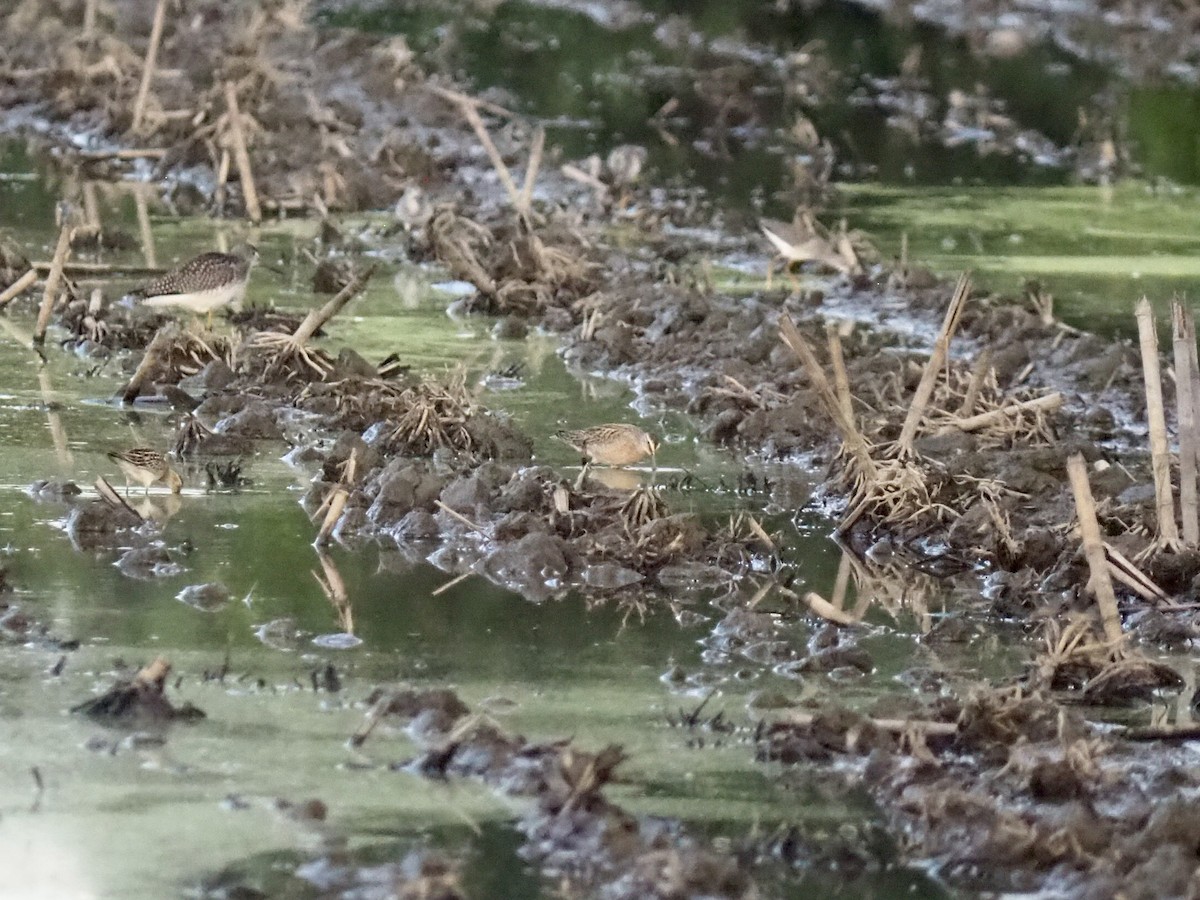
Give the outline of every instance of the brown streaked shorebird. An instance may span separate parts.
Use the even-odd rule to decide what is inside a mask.
[[[233,302],[239,302],[244,298],[251,268],[258,258],[258,250],[252,245],[245,245],[243,252],[233,253],[209,252],[198,256],[177,268],[131,292],[131,296],[140,297],[144,305],[155,307],[170,306],[183,306],[198,315],[207,314],[209,328],[212,323],[212,314],[215,309]]]
[[[118,464],[126,478],[126,495],[128,496],[130,484],[136,482],[144,487],[146,495],[152,484],[161,482],[167,485],[173,493],[179,493],[183,486],[182,478],[169,464],[165,457],[159,452],[149,448],[139,447],[123,451],[111,451],[107,453],[108,458]]]
[[[817,261],[843,273],[852,271],[854,267],[845,257],[840,247],[827,237],[823,235],[808,215],[801,214],[791,223],[765,218],[759,220],[759,227],[775,249],[777,258],[784,262],[784,273],[791,278],[791,266],[809,261]],[[767,289],[771,287],[773,260],[767,271]],[[798,282],[793,278],[794,285],[798,287]]]
[[[657,441],[638,426],[620,423],[598,425],[577,430],[557,432],[554,436],[581,453],[585,467],[591,463],[612,466],[629,466],[647,457],[654,457],[659,445]]]

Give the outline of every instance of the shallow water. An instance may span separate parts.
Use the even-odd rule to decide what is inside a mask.
[[[23,489],[37,478],[72,479],[87,488],[98,474],[121,480],[103,454],[113,447],[169,444],[175,417],[163,411],[123,408],[111,400],[124,378],[121,358],[99,364],[57,349],[51,332],[45,365],[28,347],[29,310],[0,316],[0,545],[20,609],[59,636],[83,642],[74,653],[34,644],[0,653],[0,710],[8,736],[0,745],[0,893],[27,896],[164,896],[227,872],[252,873],[256,883],[302,893],[284,870],[331,840],[343,840],[363,862],[427,843],[467,853],[466,884],[505,884],[504,897],[540,897],[547,888],[514,854],[513,805],[478,784],[437,784],[383,767],[415,752],[403,737],[375,737],[359,752],[346,748],[371,685],[398,682],[454,686],[473,707],[489,710],[509,728],[536,738],[570,735],[584,748],[620,742],[632,756],[612,797],[635,812],[680,817],[699,833],[734,837],[795,821],[832,827],[871,816],[863,801],[812,794],[800,809],[795,790],[779,790],[774,769],[753,764],[746,704],[765,690],[794,694],[798,682],[701,644],[723,613],[708,602],[713,591],[681,592],[673,608],[625,609],[569,597],[536,605],[474,577],[435,594],[452,576],[386,548],[313,550],[314,528],[297,503],[309,475],[282,462],[287,446],[264,443],[245,465],[251,484],[239,491],[207,492],[203,472],[189,469],[183,496],[132,493],[135,506],[165,522],[160,539],[183,572],[144,580],[127,577],[114,565],[118,551],[76,551],[61,528],[66,506],[33,501]],[[452,321],[436,272],[392,265],[330,330],[327,346],[354,345],[370,359],[395,351],[422,372],[464,365],[472,384],[488,372],[518,366],[522,385],[481,394],[482,403],[511,413],[538,441],[538,458],[570,469],[574,453],[546,437],[557,428],[616,418],[638,420],[626,388],[612,382],[578,380],[567,373],[548,338],[496,342],[486,320]],[[204,723],[171,728],[165,744],[140,747],[65,710],[108,686],[120,666],[141,664],[160,653],[174,664],[172,698],[206,710]],[[0,182],[0,228],[36,256],[49,253],[55,192],[16,143],[0,154],[10,171]],[[284,262],[284,275],[256,269],[249,300],[302,309],[317,302],[302,287],[308,275],[286,267],[306,225],[258,234],[266,259]],[[671,416],[645,423],[668,438],[660,459],[665,468],[687,468],[707,484],[734,481],[744,465],[726,453],[696,445],[685,420]],[[850,702],[869,702],[908,663],[920,622],[907,611],[871,641],[881,673],[843,691]],[[799,518],[788,554],[803,561],[802,582],[828,592],[839,557],[818,518]],[[226,224],[155,220],[157,254],[165,261],[217,241]],[[717,516],[744,507],[760,513],[766,498],[693,489],[668,495],[671,506]],[[668,718],[712,695],[707,712],[723,712],[741,731],[708,736],[668,725]],[[298,803],[312,796],[329,804],[330,821],[320,828],[298,824],[274,809],[276,797]],[[213,581],[229,588],[230,603],[207,612],[176,599],[183,587]],[[353,622],[339,618],[314,577],[336,568],[351,599]],[[929,896],[937,890],[918,873],[899,871],[860,883]],[[837,894],[827,875],[778,881],[779,895]],[[336,665],[344,686],[336,695],[314,690],[312,673]],[[135,228],[128,201],[116,198],[104,211],[108,225]],[[788,517],[764,517],[768,527],[785,526]],[[35,792],[35,767],[46,788]]]
[[[753,764],[747,705],[773,691],[792,698],[832,689],[781,675],[703,642],[723,613],[703,592],[640,613],[570,597],[537,605],[474,578],[435,595],[451,576],[382,548],[332,549],[323,560],[310,545],[315,530],[297,504],[308,477],[281,461],[286,446],[264,444],[247,465],[252,484],[240,492],[207,492],[197,471],[161,536],[185,572],[144,582],[117,571],[114,552],[75,552],[59,526],[64,507],[31,501],[22,488],[37,478],[114,476],[103,451],[128,444],[164,445],[174,422],[163,412],[121,409],[110,401],[123,376],[117,360],[100,366],[51,348],[45,365],[26,348],[31,319],[21,311],[0,315],[0,546],[22,609],[60,636],[83,641],[57,675],[58,650],[11,646],[0,654],[0,796],[0,895],[110,897],[173,895],[225,871],[247,873],[271,892],[307,895],[286,873],[297,861],[341,838],[360,862],[389,858],[408,846],[443,846],[467,860],[464,883],[471,896],[539,897],[554,891],[518,858],[513,804],[472,783],[437,784],[384,767],[414,752],[402,735],[376,737],[359,752],[345,747],[369,688],[378,683],[452,684],[468,702],[534,739],[570,735],[586,749],[621,742],[631,756],[611,797],[639,813],[681,817],[697,833],[735,837],[793,821],[830,829],[871,820],[868,804],[808,785],[781,789],[779,769]],[[859,171],[877,173],[884,185],[843,187],[846,213],[892,253],[907,232],[912,257],[949,271],[968,266],[1009,292],[1026,273],[1045,278],[1068,321],[1120,325],[1128,293],[1142,289],[1160,298],[1195,275],[1191,192],[1065,187],[1061,171],[930,147],[910,169],[912,147],[865,139],[879,132],[878,114],[847,108],[816,123],[860,149]],[[749,210],[782,184],[786,153],[770,144],[717,159],[691,136],[674,146],[644,124],[669,95],[638,91],[636,73],[654,45],[647,22],[615,32],[577,14],[509,2],[489,27],[460,29],[462,64],[478,85],[500,84],[516,92],[526,110],[559,121],[552,138],[576,156],[625,140],[649,142],[656,172],[711,188],[719,202]],[[567,470],[579,461],[548,437],[557,428],[639,417],[620,384],[570,375],[547,338],[496,342],[486,320],[451,321],[437,271],[391,264],[331,328],[327,346],[352,345],[371,360],[395,351],[422,372],[465,365],[471,384],[516,365],[521,382],[514,390],[480,390],[484,404],[509,412],[536,438],[538,457]],[[657,4],[647,10],[689,10],[691,24],[710,37],[741,28],[765,48],[793,47],[818,36],[860,72],[894,72],[912,40],[928,41],[947,86],[986,77],[997,91],[1028,74],[1020,63],[976,65],[964,48],[942,47],[924,30],[861,29],[863,13],[827,4],[811,19],[750,16],[728,4]],[[947,598],[937,580],[908,575],[878,587],[867,644],[879,669],[870,678],[834,687],[842,701],[865,706],[887,693],[908,693],[896,677],[908,669],[1011,672],[1021,652],[1002,631],[965,645],[936,647],[916,640],[957,598]],[[181,678],[171,695],[207,710],[205,723],[170,730],[166,746],[137,748],[64,710],[108,686],[120,660],[134,666],[162,652]],[[18,143],[0,143],[0,229],[45,257],[53,237],[53,205],[70,187],[40,172]],[[313,227],[300,223],[262,231],[258,243],[286,274],[257,270],[250,300],[299,309],[315,304],[295,254]],[[780,878],[767,889],[778,896],[938,896],[940,889],[921,874],[900,869],[845,883],[829,874]],[[650,414],[642,422],[666,438],[661,464],[693,471],[708,485],[737,479],[744,461],[696,443],[685,418]],[[804,585],[829,596],[840,559],[819,517],[802,513],[787,536]],[[156,209],[154,234],[160,261],[173,261],[242,232],[228,223],[174,221]],[[1060,141],[1063,112],[1099,88],[1099,73],[1073,65],[1034,123]],[[762,514],[765,497],[697,489],[668,495],[672,507],[718,516],[743,508]],[[668,725],[668,716],[694,707],[716,689],[709,706],[744,728],[734,735],[698,735]],[[273,808],[277,798],[325,800],[331,817],[324,829],[295,823]],[[232,603],[207,613],[175,599],[184,586],[217,580],[230,588]],[[1145,141],[1147,170],[1190,180],[1169,137]],[[335,566],[352,598],[353,625],[338,617],[313,576]],[[1132,93],[1128,110],[1147,136],[1163,132],[1159,95]],[[105,219],[136,233],[132,198],[108,198]],[[312,674],[332,661],[345,685],[337,695],[313,690]],[[445,22],[368,22],[372,27],[411,28],[417,47]],[[1059,57],[1039,50],[1026,66],[1062,66]],[[776,511],[765,524],[785,529],[789,517]],[[807,632],[795,626],[784,636],[802,643]],[[691,57],[683,53],[662,62],[683,67]]]

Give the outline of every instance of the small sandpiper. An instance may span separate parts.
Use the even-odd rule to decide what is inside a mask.
[[[208,252],[196,257],[179,267],[131,292],[132,296],[141,298],[144,305],[155,307],[170,306],[183,306],[198,315],[207,314],[209,328],[212,323],[212,314],[215,309],[234,302],[241,302],[244,298],[251,268],[258,258],[258,251],[253,245],[245,245],[244,251],[236,253]]]
[[[627,466],[638,462],[648,456],[654,457],[660,444],[640,427],[631,424],[615,423],[594,426],[578,430],[557,432],[555,436],[582,454],[584,466],[590,463],[613,466]]]
[[[144,487],[146,495],[151,485],[161,482],[167,485],[173,493],[179,493],[183,486],[182,478],[169,464],[165,457],[159,452],[150,448],[139,447],[123,451],[112,451],[107,453],[108,458],[118,464],[126,478],[126,495],[128,496],[130,484],[136,482]]]

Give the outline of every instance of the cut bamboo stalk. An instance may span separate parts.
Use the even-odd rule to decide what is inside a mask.
[[[58,239],[45,284],[43,298],[32,339],[35,346],[41,346],[44,342],[46,332],[63,277],[63,268],[70,251],[70,243],[74,229],[73,222],[73,213],[65,208],[61,215],[62,220]]]
[[[82,185],[83,207],[85,224],[95,229],[98,234],[102,226],[98,200],[96,181],[84,181]]]
[[[36,283],[39,274],[35,268],[32,268],[10,285],[2,292],[0,292],[0,309],[2,309],[18,296]]]
[[[1195,345],[1194,332],[1189,347],[1189,333],[1186,310],[1177,295],[1172,302],[1172,323],[1174,366],[1175,366],[1180,478],[1180,499],[1183,541],[1191,548],[1200,544],[1200,507],[1197,494],[1197,460],[1196,453],[1198,442],[1195,401],[1191,371],[1191,360]]]
[[[1114,577],[1133,590],[1148,602],[1160,601],[1172,606],[1178,606],[1166,593],[1166,592],[1141,571],[1138,567],[1116,548],[1105,541],[1105,547],[1110,569]]]
[[[830,322],[826,326],[828,345],[834,377],[834,383],[838,401],[847,419],[852,422],[854,421],[852,397],[844,357],[840,334],[836,323]]]
[[[986,347],[976,361],[968,387],[962,403],[956,413],[959,417],[968,417],[972,415],[985,381],[991,370],[992,351],[991,347]]]
[[[1152,465],[1156,502],[1159,549],[1177,551],[1180,545],[1176,523],[1170,467],[1170,456],[1165,417],[1156,328],[1152,307],[1144,295],[1137,303],[1135,315],[1137,320],[1146,394]]]
[[[235,88],[233,82],[224,82],[224,91],[231,137],[233,142],[234,159],[237,166],[247,213],[251,221],[256,224],[262,221],[262,211],[255,185]]]
[[[953,420],[939,431],[944,432],[954,429],[969,432],[976,431],[994,425],[998,425],[1007,419],[1025,412],[1051,412],[1060,408],[1064,401],[1063,395],[1057,391],[1044,396],[1007,405],[991,411],[966,418]]]
[[[131,131],[135,133],[139,133],[151,84],[155,72],[165,19],[167,0],[158,0],[154,14],[149,42],[143,65],[142,75],[135,101]]]
[[[1082,454],[1074,454],[1068,459],[1067,469],[1074,496],[1083,545],[1090,572],[1089,584],[1096,598],[1106,639],[1111,642],[1118,642],[1124,638],[1119,612],[1106,557],[1104,544],[1096,516],[1095,505],[1088,479],[1086,463]]]
[[[963,273],[958,280],[946,312],[942,326],[914,397],[896,445],[896,456],[903,460],[914,455],[913,444],[939,375],[947,360],[950,342],[956,329],[971,286],[971,281],[968,273]]]

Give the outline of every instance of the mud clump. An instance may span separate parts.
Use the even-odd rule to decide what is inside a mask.
[[[174,706],[166,696],[166,680],[171,668],[168,662],[160,657],[141,669],[131,678],[119,681],[105,693],[79,704],[71,709],[72,713],[84,715],[96,720],[113,723],[161,723],[173,721],[194,721],[205,718],[205,713],[188,703],[180,707]]]

